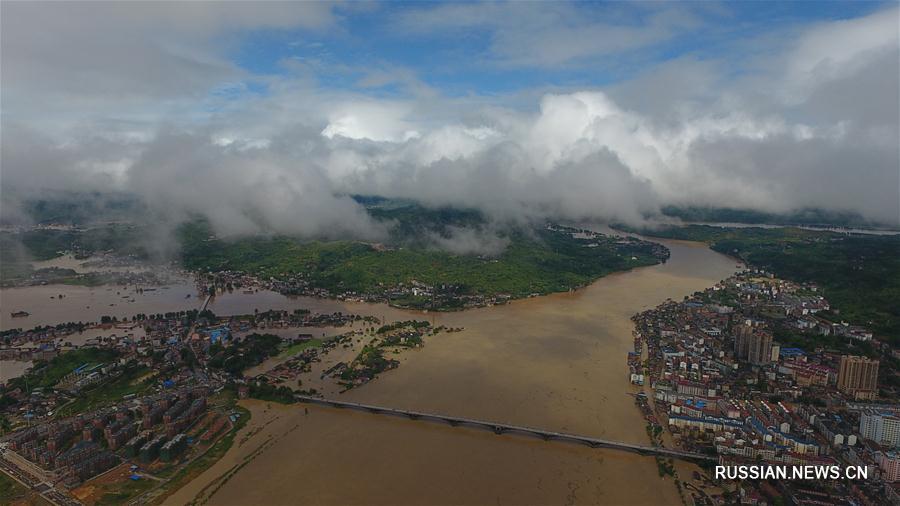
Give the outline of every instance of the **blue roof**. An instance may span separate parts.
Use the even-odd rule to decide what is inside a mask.
[[[227,339],[228,335],[228,329],[216,329],[211,331],[210,332],[210,339],[211,343],[215,343],[221,340]]]
[[[701,418],[684,415],[672,414],[667,417],[673,419],[680,419],[685,420],[719,424],[725,426],[729,426],[737,428],[743,427],[741,423],[733,420],[716,417],[707,417]]]
[[[801,356],[806,354],[802,349],[798,348],[781,348],[780,353],[781,356]]]
[[[755,417],[750,417],[750,424],[761,434],[766,434],[769,432],[765,425],[759,420]]]

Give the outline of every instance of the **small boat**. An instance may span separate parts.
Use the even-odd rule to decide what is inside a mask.
[[[11,312],[11,317],[15,318],[26,317],[31,316],[29,315],[31,314],[26,311],[17,311],[15,312]]]

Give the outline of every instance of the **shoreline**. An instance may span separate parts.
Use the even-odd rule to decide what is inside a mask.
[[[224,313],[244,312],[255,303],[266,309],[276,297],[281,307],[305,306],[310,309],[385,316],[387,321],[427,315],[439,325],[466,327],[462,332],[429,337],[425,348],[402,360],[404,366],[341,395],[341,399],[474,418],[479,418],[644,444],[647,436],[634,405],[621,356],[632,346],[633,313],[669,297],[690,293],[720,279],[716,272],[732,269],[734,262],[700,243],[665,241],[683,253],[675,261],[611,273],[578,290],[512,300],[509,304],[452,312],[429,312],[394,308],[388,305],[339,300],[281,296],[273,291],[256,298],[239,293],[225,295],[218,302]],[[443,489],[444,497],[460,505],[489,502],[497,483],[505,483],[503,496],[507,502],[562,501],[571,485],[581,490],[579,502],[597,502],[599,496],[619,502],[627,499],[596,480],[626,483],[639,477],[657,476],[655,460],[645,457],[616,455],[598,450],[544,446],[539,442],[512,443],[488,434],[476,435],[423,427],[348,415],[255,401],[260,411],[252,414],[266,426],[248,437],[251,446],[261,446],[265,440],[277,441],[248,462],[240,461],[246,450],[233,448],[196,479],[174,494],[171,502],[189,502],[191,490],[218,478],[226,465],[247,464],[223,484],[211,502],[272,502],[276,496],[247,494],[248,480],[273,492],[291,490],[289,483],[299,475],[309,475],[309,490],[285,492],[296,502],[344,504],[361,500],[374,503],[439,503],[432,488]],[[650,504],[678,502],[675,487],[662,486],[638,495],[635,501]],[[401,495],[381,496],[381,484],[397,480],[401,483],[424,472],[435,477],[410,481]],[[365,478],[348,490],[333,480],[345,471]],[[373,457],[393,454],[394,471],[367,464]],[[464,490],[446,489],[448,472],[471,485]],[[425,469],[413,465],[443,455]],[[316,455],[315,460],[297,459],[303,455]],[[510,473],[495,474],[503,467]],[[468,469],[479,470],[476,477]]]
[[[670,267],[658,265],[604,277],[582,290],[516,301],[509,304],[459,313],[436,313],[439,324],[467,320],[465,332],[428,339],[426,346],[401,367],[364,386],[340,395],[342,400],[494,420],[646,444],[644,424],[629,394],[637,391],[626,379],[627,367],[620,358],[633,345],[631,316],[640,308],[657,304],[621,304],[622,293],[636,291],[661,302],[666,292],[685,294],[715,283],[721,276],[709,276],[707,285],[691,271],[673,277]],[[558,503],[574,492],[576,502],[627,502],[649,504],[681,502],[676,487],[661,485],[673,480],[658,478],[655,459],[507,438],[415,423],[344,411],[331,413],[310,407],[250,401],[255,405],[254,418],[273,424],[253,438],[274,438],[278,442],[243,468],[212,497],[211,504],[227,504],[271,502],[278,491],[282,500],[321,504],[347,504],[362,500],[376,504],[477,504],[494,501],[497,483],[503,483],[502,502]],[[172,496],[174,503],[186,503],[221,471],[240,462],[241,452],[235,450],[223,463]],[[657,483],[661,484],[633,497],[622,495],[596,481],[599,475],[604,483]],[[734,262],[694,242],[680,247],[710,254],[722,271],[731,269]],[[334,481],[329,469],[365,478],[349,488]],[[364,464],[382,453],[390,455],[394,473]],[[447,489],[446,479],[436,476],[455,476],[466,481],[465,490]],[[406,475],[436,475],[431,488],[424,490],[422,480],[408,481]],[[281,486],[299,475],[307,477],[303,491]],[[383,484],[395,482],[404,492],[386,496]],[[561,334],[546,326],[558,322],[570,329]],[[593,328],[599,322],[609,335],[598,339]],[[427,462],[427,469],[412,467],[406,462]],[[594,305],[597,296],[610,304]],[[246,490],[250,482],[259,490]],[[296,424],[300,429],[286,434]]]

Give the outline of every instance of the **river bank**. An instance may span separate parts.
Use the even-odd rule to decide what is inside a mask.
[[[382,304],[287,296],[268,291],[220,293],[209,305],[216,314],[249,314],[255,310],[303,308],[322,313],[342,312],[377,317],[383,322],[427,318],[434,326],[462,327],[466,330],[429,337],[424,348],[402,355],[402,365],[370,383],[340,395],[341,399],[422,411],[437,412],[646,444],[645,424],[634,405],[623,357],[632,346],[632,314],[710,286],[735,271],[735,261],[694,242],[662,241],[673,253],[667,263],[609,275],[578,291],[518,300],[505,305],[448,313],[406,311]],[[453,504],[515,503],[547,504],[602,503],[673,504],[680,501],[671,479],[659,479],[655,459],[619,452],[597,450],[431,425],[323,408],[272,405],[261,402],[247,402],[254,420],[237,439],[239,443],[212,467],[168,499],[167,503],[185,504],[202,492],[211,504],[285,503],[344,504]],[[4,290],[4,309],[14,292],[16,301],[25,300],[12,290],[26,290],[43,311],[33,317],[42,324],[47,316],[65,321],[99,318],[123,295],[101,288],[47,286]],[[197,290],[187,283],[134,296],[125,314],[185,309],[185,294]],[[49,301],[51,293],[64,289],[66,297]],[[87,305],[82,296],[95,298]]]
[[[273,405],[257,402],[247,403],[256,422],[266,426],[246,439],[250,449],[272,441],[250,461],[237,449],[169,499],[171,504],[185,504],[202,491],[211,504],[279,503],[350,504],[567,504],[584,503],[675,504],[681,502],[671,479],[659,479],[654,459],[619,452],[596,450],[434,425],[324,408]],[[604,277],[581,291],[512,302],[507,305],[455,313],[429,314],[435,325],[464,326],[465,331],[433,337],[397,369],[364,386],[341,395],[340,399],[517,424],[646,444],[644,423],[629,393],[637,390],[628,383],[623,356],[632,345],[630,316],[636,312],[709,286],[734,271],[734,261],[693,242],[665,241],[673,252],[668,263]],[[232,466],[244,464],[240,471],[220,479]]]

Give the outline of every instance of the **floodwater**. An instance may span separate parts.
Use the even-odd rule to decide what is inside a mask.
[[[69,322],[99,321],[102,316],[114,316],[121,320],[140,313],[149,314],[170,312],[199,308],[205,299],[189,279],[183,279],[176,283],[159,287],[143,287],[143,293],[138,293],[135,286],[112,286],[108,285],[93,287],[62,285],[46,285],[0,289],[0,330],[15,328],[28,329],[38,325],[52,325]],[[347,302],[309,297],[287,297],[272,291],[260,290],[250,294],[237,290],[230,293],[218,294],[207,307],[217,315],[251,314],[271,309],[286,310],[305,308],[314,313],[327,313],[340,312],[374,316],[383,319],[395,319],[415,313],[401,311],[382,304]],[[25,311],[31,314],[25,317],[12,317],[11,312]]]
[[[673,481],[659,478],[654,459],[618,451],[594,449],[512,435],[499,436],[484,431],[336,409],[248,402],[254,418],[225,457],[166,502],[183,505],[198,496],[210,504],[631,504],[681,504]],[[735,271],[735,261],[694,243],[664,241],[673,252],[668,263],[609,276],[580,291],[519,301],[507,305],[456,313],[427,315],[436,325],[463,326],[465,331],[431,336],[423,349],[406,352],[401,367],[339,397],[344,400],[532,426],[551,430],[646,444],[645,424],[629,393],[638,391],[628,383],[625,356],[632,346],[632,314],[707,287]],[[360,309],[393,312],[379,305],[337,304],[351,313]]]
[[[139,272],[153,270],[153,266],[136,263],[132,265],[109,265],[101,264],[91,265],[97,262],[103,260],[102,257],[91,257],[84,259],[77,259],[72,254],[67,254],[53,259],[41,261],[33,262],[32,266],[35,270],[54,267],[56,268],[71,269],[78,273],[99,272]]]
[[[5,360],[0,360],[0,385],[4,384],[8,381],[24,374],[33,364],[31,361]]]
[[[684,225],[702,225],[723,228],[764,228],[768,229],[785,228],[796,228],[813,231],[842,233],[847,234],[878,235],[896,235],[900,234],[900,230],[886,229],[872,229],[824,226],[804,225],[753,224],[725,222],[683,222]]]
[[[662,240],[673,252],[668,263],[608,276],[579,291],[518,301],[510,304],[455,313],[417,313],[394,309],[385,305],[287,297],[263,290],[249,295],[240,291],[218,296],[209,307],[217,314],[247,314],[257,310],[306,308],[314,312],[341,312],[375,316],[388,321],[424,317],[436,325],[464,327],[464,331],[428,337],[424,348],[403,352],[402,365],[365,385],[340,395],[340,399],[528,426],[637,443],[647,443],[645,424],[630,394],[639,391],[627,381],[626,353],[632,348],[632,314],[707,287],[735,271],[735,261],[696,243]],[[595,449],[513,435],[498,436],[485,431],[321,407],[285,406],[253,401],[245,403],[254,416],[223,458],[165,502],[184,505],[199,496],[210,504],[588,504],[681,504],[672,479],[659,479],[655,459],[619,451]],[[0,290],[0,328],[96,319],[105,314],[121,316],[187,309],[201,304],[188,282],[122,299],[121,288],[46,286]],[[33,312],[30,317],[9,319],[9,311]],[[63,300],[49,297],[64,292]]]
[[[114,316],[120,320],[126,317],[130,319],[137,313],[161,313],[197,308],[203,301],[197,299],[195,286],[188,279],[181,282],[166,286],[149,288],[144,286],[144,293],[138,293],[133,285],[127,287],[106,285],[95,287],[60,285],[46,285],[0,289],[0,330],[15,328],[29,329],[39,325],[53,325],[62,323],[99,321],[102,316]],[[12,318],[11,312],[26,311],[30,316]]]

